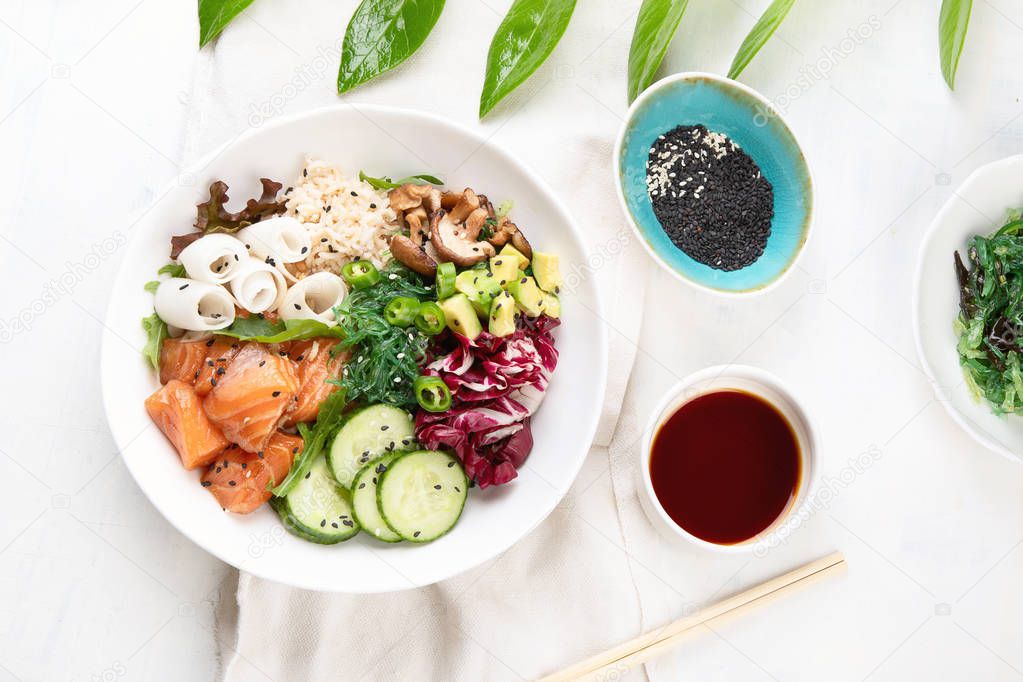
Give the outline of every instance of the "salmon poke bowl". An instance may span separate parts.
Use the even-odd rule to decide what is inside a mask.
[[[355,593],[393,591],[437,582],[498,555],[543,520],[571,485],[592,440],[605,382],[606,339],[596,287],[585,278],[565,279],[564,270],[585,259],[585,245],[570,213],[535,176],[503,150],[442,119],[401,109],[334,107],[277,122],[245,134],[188,174],[137,223],[112,296],[102,351],[104,401],[113,434],[127,466],[148,498],[184,534],[226,562],[261,577],[310,589]]]

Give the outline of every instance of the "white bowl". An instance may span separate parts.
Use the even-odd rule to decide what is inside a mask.
[[[982,445],[1018,462],[1023,456],[1023,418],[1016,416],[1000,417],[993,414],[985,402],[974,398],[965,382],[956,347],[958,339],[952,325],[958,314],[958,286],[953,265],[953,253],[958,250],[964,255],[970,238],[976,234],[989,235],[1003,225],[1006,209],[1023,207],[1023,154],[983,166],[970,175],[949,199],[934,219],[925,238],[919,257],[913,296],[914,323],[917,348],[924,368],[932,382],[936,397],[955,420]]]
[[[455,188],[470,186],[485,192],[496,202],[513,198],[516,220],[536,247],[559,254],[565,265],[586,260],[583,238],[571,215],[538,176],[497,145],[462,127],[429,114],[374,106],[339,105],[281,119],[244,134],[182,175],[185,184],[173,186],[136,225],[111,297],[102,347],[102,387],[109,425],[127,466],[146,496],[177,529],[209,552],[240,569],[271,580],[313,590],[359,593],[385,592],[430,584],[457,574],[500,554],[541,522],[564,495],[577,475],[595,433],[606,381],[607,337],[596,285],[589,279],[562,296],[564,325],[555,332],[561,357],[544,402],[532,422],[535,447],[517,479],[507,485],[472,491],[461,520],[453,531],[430,545],[387,545],[362,535],[333,547],[311,544],[288,534],[267,505],[247,517],[224,513],[199,483],[199,473],[184,471],[173,448],[149,420],[142,401],[159,386],[157,376],[138,354],[145,341],[139,319],[152,313],[152,297],[141,288],[168,259],[170,235],[190,232],[197,204],[214,178],[228,182],[234,206],[257,190],[260,176],[290,182],[301,170],[304,154],[313,153],[354,173],[400,177],[423,171],[438,174]]]
[[[803,517],[816,485],[820,445],[816,429],[809,414],[803,409],[790,390],[775,376],[761,369],[740,365],[722,365],[706,368],[688,376],[670,389],[652,414],[645,431],[638,459],[638,466],[642,483],[641,505],[655,527],[672,539],[682,539],[705,549],[725,553],[741,553],[765,550],[778,544],[790,531],[790,521]],[[776,520],[759,534],[743,542],[732,544],[720,544],[709,542],[691,534],[679,526],[666,512],[657,497],[652,484],[649,466],[653,440],[661,425],[684,404],[702,395],[720,390],[739,390],[762,397],[779,410],[792,427],[798,443],[801,460],[801,475],[796,493]]]

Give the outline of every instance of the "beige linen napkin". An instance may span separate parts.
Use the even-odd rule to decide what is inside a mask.
[[[501,20],[500,14],[485,4],[467,1],[449,3],[432,36],[416,56],[393,73],[348,95],[352,100],[427,109],[475,127],[512,151],[538,172],[568,204],[589,236],[589,260],[567,268],[566,278],[595,279],[602,290],[611,345],[608,390],[598,434],[583,469],[566,498],[543,524],[499,557],[471,571],[433,586],[389,595],[354,596],[322,594],[285,587],[241,573],[237,586],[237,613],[228,599],[218,624],[225,680],[432,679],[499,680],[537,677],[635,635],[641,626],[640,605],[622,532],[615,492],[632,489],[627,467],[612,468],[612,451],[633,451],[633,434],[609,448],[634,361],[650,264],[625,223],[615,199],[610,160],[613,138],[621,122],[624,55],[608,48],[622,19],[620,3],[597,3],[575,17],[566,36],[547,64],[480,125],[475,113],[489,36]],[[200,54],[192,93],[185,156],[189,162],[267,118],[337,102],[334,87],[341,35],[354,3],[256,3],[230,27],[215,46]]]

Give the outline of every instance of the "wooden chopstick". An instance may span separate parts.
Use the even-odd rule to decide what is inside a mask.
[[[846,565],[842,554],[837,552],[795,569],[707,607],[698,612],[646,633],[573,665],[561,671],[542,678],[538,682],[567,682],[572,680],[591,679],[614,671],[619,675],[626,670],[665,652],[680,643],[688,630],[726,615],[733,615],[757,605],[761,605],[771,598],[790,591],[811,581],[840,572]]]

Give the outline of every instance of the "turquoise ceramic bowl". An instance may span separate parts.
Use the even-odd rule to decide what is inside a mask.
[[[764,291],[781,281],[798,259],[807,241],[812,223],[813,185],[808,165],[797,141],[777,110],[761,95],[738,82],[708,73],[682,73],[663,79],[644,91],[631,107],[615,146],[614,169],[619,199],[640,241],[655,260],[682,280],[716,293],[739,294]],[[775,204],[770,236],[763,255],[748,267],[728,272],[714,269],[693,259],[672,243],[656,218],[646,188],[646,164],[650,148],[657,137],[678,126],[697,124],[729,136],[756,162],[773,187]]]

